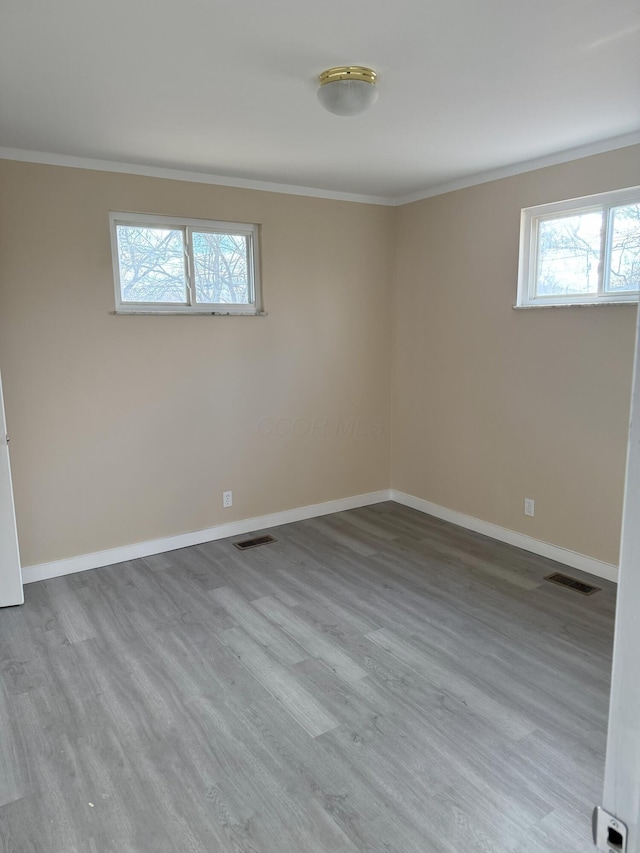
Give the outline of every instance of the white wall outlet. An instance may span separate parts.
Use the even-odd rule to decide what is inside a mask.
[[[233,503],[233,495],[232,491],[223,491],[223,507],[226,508],[232,507]]]
[[[535,513],[535,499],[525,498],[524,503],[524,514],[527,516],[534,517]]]

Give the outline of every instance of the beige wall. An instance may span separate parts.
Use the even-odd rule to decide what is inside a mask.
[[[134,176],[0,161],[0,356],[11,445],[16,507],[24,566],[204,528],[225,522],[386,488],[390,480],[390,293],[393,209]],[[266,318],[115,316],[108,219],[109,209],[261,223],[262,229],[262,273]],[[293,435],[284,420],[268,435],[279,419],[318,419],[312,432],[299,420]],[[222,511],[221,490],[233,489],[234,508]]]
[[[520,208],[640,184],[640,146],[636,146],[453,192],[403,207],[398,211],[394,308],[393,440],[392,479],[394,488],[435,503],[611,563],[617,563],[630,398],[636,306],[515,310]],[[524,496],[536,499],[536,516],[532,519],[523,515]]]
[[[3,373],[20,541],[25,566],[389,487],[608,562],[617,563],[636,308],[631,306],[514,311],[520,208],[640,183],[640,147],[633,147],[458,191],[396,209],[93,171],[0,161],[0,366]],[[157,317],[115,316],[107,211],[126,210],[261,223],[265,318]],[[523,517],[523,497],[536,499],[536,518]],[[234,508],[221,509],[221,490],[234,490]],[[393,437],[389,427],[393,389]]]

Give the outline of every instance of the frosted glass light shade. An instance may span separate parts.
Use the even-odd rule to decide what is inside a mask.
[[[355,116],[365,111],[375,103],[378,97],[378,91],[374,83],[357,79],[342,79],[331,82],[327,82],[318,89],[318,98],[323,107],[333,114],[341,116]]]

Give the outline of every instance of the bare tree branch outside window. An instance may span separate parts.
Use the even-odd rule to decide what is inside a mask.
[[[169,230],[161,228],[118,225],[117,230],[121,288],[123,301],[136,302],[186,303],[186,293],[185,258],[183,244],[183,232],[179,230]]]
[[[632,204],[618,207],[612,209],[612,240],[611,244],[608,288],[608,292],[629,291],[640,290],[640,204]]]
[[[537,295],[544,296],[572,293],[596,293],[598,288],[598,266],[600,259],[602,222],[603,218],[602,210],[541,221],[539,227]]]
[[[602,276],[605,259],[601,257],[604,229],[609,228],[610,240],[608,255],[608,269],[604,271],[604,289],[609,293],[640,290],[640,203],[615,207],[606,212],[602,209],[540,221],[538,232],[538,258],[536,292],[538,296],[577,294],[589,295],[598,293],[599,283]]]
[[[149,226],[123,225],[117,225],[118,255],[122,301],[137,303],[167,303],[188,304],[187,230]],[[247,236],[194,230],[190,232],[194,270],[193,277],[195,304],[223,304],[246,305],[252,302],[249,260],[250,244]]]
[[[192,236],[195,273],[196,299],[198,303],[235,304],[246,304],[250,301],[248,267],[248,242],[245,236],[194,231]]]

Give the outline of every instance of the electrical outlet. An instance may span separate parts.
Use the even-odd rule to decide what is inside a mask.
[[[232,491],[223,491],[223,508],[230,508],[233,504],[233,495]]]
[[[524,514],[527,516],[534,517],[535,513],[535,499],[525,498],[524,503]]]

